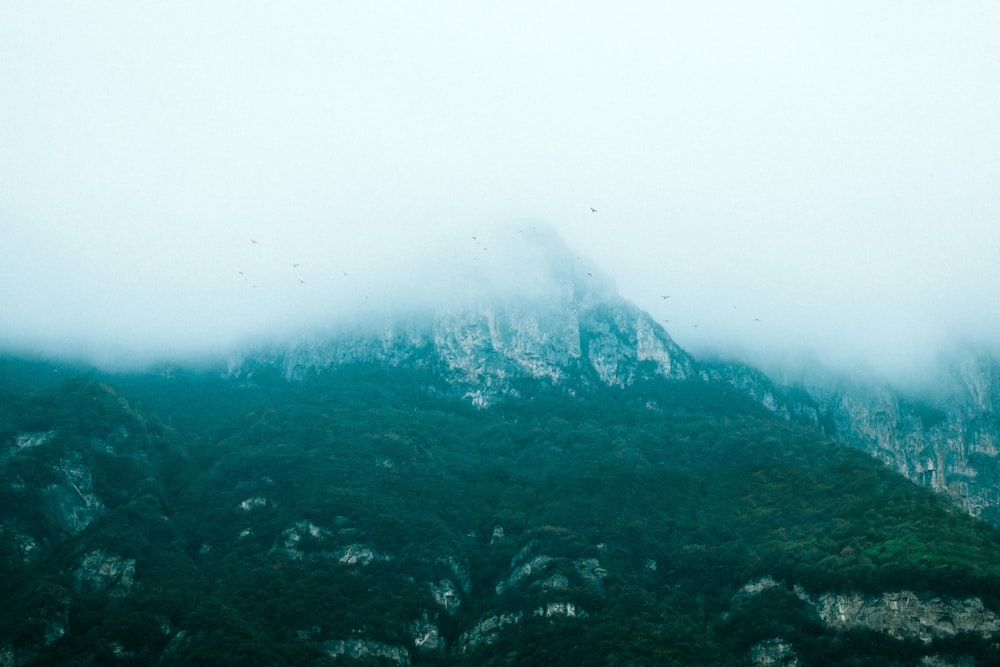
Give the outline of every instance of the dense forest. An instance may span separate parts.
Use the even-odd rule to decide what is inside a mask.
[[[359,664],[492,665],[750,665],[753,648],[777,638],[791,646],[800,664],[916,665],[928,654],[1000,665],[1000,649],[991,634],[958,631],[927,641],[825,624],[812,601],[830,592],[877,596],[894,590],[958,600],[977,598],[988,609],[1000,609],[1000,531],[959,511],[860,452],[822,439],[815,430],[780,420],[725,384],[648,379],[625,389],[592,386],[575,390],[525,382],[517,397],[483,410],[449,394],[432,372],[359,365],[334,368],[293,383],[264,371],[238,380],[207,369],[116,375],[7,358],[0,373],[0,554],[3,564],[0,651],[10,665],[304,665]]]

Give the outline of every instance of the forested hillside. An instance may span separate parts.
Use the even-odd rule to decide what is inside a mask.
[[[526,381],[519,396],[481,410],[455,398],[428,372],[361,365],[342,366],[293,383],[260,372],[251,381],[191,370],[117,376],[6,360],[0,392],[0,554],[3,564],[0,663],[14,665],[572,664],[576,665],[739,664],[800,664],[915,665],[930,655],[951,664],[964,656],[989,664],[1000,661],[995,610],[1000,609],[1000,533],[885,468],[864,453],[822,440],[814,430],[782,421],[724,383],[649,379],[623,389],[595,386],[573,392]],[[885,595],[924,611],[920,621],[893,617]],[[861,601],[873,623],[836,621],[850,611],[845,600]]]

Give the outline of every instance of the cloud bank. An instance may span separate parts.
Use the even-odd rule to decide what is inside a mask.
[[[500,256],[474,247],[496,231],[551,226],[579,254],[612,277],[623,295],[662,320],[678,342],[699,355],[727,354],[783,372],[805,358],[846,368],[864,365],[902,378],[959,338],[994,345],[1000,321],[1000,203],[994,189],[1000,178],[999,10],[995,3],[839,3],[835,6],[794,3],[636,3],[624,8],[584,1],[570,10],[516,2],[485,6],[446,2],[417,8],[325,3],[155,6],[109,3],[84,8],[37,2],[8,7],[0,27],[0,146],[0,340],[6,345],[105,358],[213,353],[244,340],[323,326],[371,309],[460,300],[487,283],[500,290],[530,289],[540,283],[529,251],[493,275],[482,267]]]

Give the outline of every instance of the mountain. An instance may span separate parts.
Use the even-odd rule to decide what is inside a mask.
[[[548,277],[545,285],[536,285],[531,298],[515,297],[477,300],[460,308],[429,308],[405,316],[387,315],[338,334],[294,343],[265,352],[255,349],[230,359],[228,373],[235,377],[251,378],[259,370],[277,369],[286,380],[299,380],[311,374],[350,363],[373,363],[393,367],[422,367],[437,373],[455,393],[484,408],[505,397],[519,395],[518,384],[540,380],[569,389],[592,384],[623,387],[642,379],[656,376],[677,380],[692,376],[695,363],[650,316],[616,295],[612,282],[592,274],[568,270]]]
[[[332,333],[235,354],[224,364],[125,373],[10,357],[0,359],[0,554],[3,564],[0,665],[228,665],[443,664],[702,665],[953,665],[1000,664],[1000,531],[926,487],[954,478],[966,459],[986,470],[996,402],[996,365],[970,356],[938,398],[918,400],[874,385],[829,382],[781,387],[753,368],[693,360],[652,318],[616,296],[609,282],[564,261],[523,299],[511,295],[372,319]],[[936,446],[944,453],[917,484],[892,470],[924,459]],[[862,449],[885,452],[887,466]]]
[[[824,373],[793,385],[779,385],[755,369],[733,364],[698,362],[676,344],[665,329],[650,316],[618,296],[610,280],[574,269],[572,263],[552,260],[555,269],[534,292],[536,297],[480,300],[459,309],[428,310],[405,317],[385,317],[336,336],[297,342],[262,353],[259,348],[230,358],[228,373],[249,380],[256,372],[278,371],[286,380],[296,380],[348,363],[375,363],[396,367],[422,367],[436,372],[452,392],[483,408],[505,397],[520,395],[520,384],[542,380],[570,392],[592,385],[624,387],[652,377],[680,380],[694,377],[730,383],[781,417],[816,427],[825,436],[868,452],[908,478],[941,494],[969,513],[1000,525],[1000,362],[985,350],[958,349],[940,363],[941,375],[936,391],[906,392],[875,381],[860,381]]]

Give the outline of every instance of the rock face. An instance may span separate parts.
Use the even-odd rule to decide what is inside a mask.
[[[368,565],[374,562],[384,562],[393,560],[392,554],[379,554],[369,546],[360,544],[339,545],[335,541],[333,532],[306,520],[301,520],[282,532],[269,553],[282,555],[292,560],[304,560],[331,559],[346,565]]]
[[[444,653],[446,648],[446,643],[443,637],[440,636],[440,630],[436,624],[428,619],[428,615],[424,613],[421,619],[413,623],[410,627],[410,633],[413,640],[414,647],[419,651],[423,653]]]
[[[946,377],[944,395],[921,405],[884,392],[872,393],[868,407],[857,404],[858,400],[842,395],[836,403],[835,438],[862,446],[911,479],[947,496],[972,515],[1000,524],[1000,363],[985,352],[964,351],[949,363],[950,376]]]
[[[60,435],[54,430],[42,432],[17,433],[5,453],[0,453],[0,470],[13,477],[11,488],[16,492],[27,494],[30,490],[19,472],[22,467],[30,467],[32,460],[46,459],[54,451],[63,454],[62,458],[49,467],[48,483],[40,489],[40,496],[25,505],[39,504],[52,527],[64,535],[77,535],[105,512],[105,503],[96,491],[91,467],[85,462],[85,451],[65,451]],[[32,535],[19,535],[18,540],[26,561],[38,555],[40,543]]]
[[[572,602],[551,602],[535,610],[534,615],[538,617],[553,618],[551,617],[585,618],[588,614]]]
[[[960,599],[918,594],[907,590],[886,592],[879,595],[866,595],[856,592],[811,595],[799,586],[793,586],[794,594],[809,607],[823,626],[837,632],[867,630],[898,640],[918,641],[929,646],[934,641],[966,634],[988,638],[1000,631],[1000,616],[986,606],[979,597],[970,597]],[[748,663],[755,665],[799,665],[794,647],[783,638],[778,637],[761,642],[752,647],[748,656]],[[738,607],[766,591],[777,589],[784,590],[785,585],[768,576],[744,585],[733,598],[733,606]],[[927,656],[924,664],[936,664],[936,656]]]
[[[85,555],[81,560],[79,567],[73,574],[79,587],[108,592],[115,596],[124,596],[130,591],[134,581],[136,559],[126,559],[114,554],[109,554],[102,550],[95,550]]]
[[[642,377],[661,376],[680,380],[694,375],[694,362],[650,316],[620,298],[598,300],[594,287],[578,280],[567,282],[547,299],[522,302],[489,301],[461,311],[443,310],[393,319],[330,338],[232,358],[227,368],[230,376],[249,380],[262,367],[278,367],[285,378],[292,381],[335,366],[357,362],[376,362],[391,366],[421,367],[439,372],[459,394],[479,407],[487,407],[506,395],[517,395],[520,381],[539,380],[558,386],[575,386],[579,381],[625,387]]]
[[[430,582],[429,587],[436,603],[443,607],[446,612],[452,616],[456,613],[461,604],[461,597],[458,590],[453,582],[449,579],[444,579],[436,583]]]
[[[524,616],[523,611],[505,614],[498,614],[481,620],[459,637],[457,651],[462,654],[472,651],[478,647],[495,643],[499,638],[501,631],[505,628],[520,622]]]
[[[988,637],[1000,630],[1000,616],[985,607],[980,598],[950,599],[921,597],[910,591],[888,592],[878,597],[868,597],[857,594],[823,594],[813,604],[824,624],[836,630],[844,630],[861,628],[875,631],[899,639],[917,639],[927,644],[936,639],[967,633]]]
[[[539,587],[545,590],[561,590],[569,587],[574,580],[587,585],[597,591],[603,590],[603,580],[608,574],[607,570],[601,567],[598,558],[584,558],[572,559],[544,554],[531,555],[539,546],[537,540],[531,540],[511,559],[511,570],[510,575],[496,584],[495,589],[496,595],[502,595],[507,591],[519,586]],[[572,612],[563,615],[573,616]]]
[[[334,640],[325,642],[322,646],[323,653],[333,658],[346,657],[361,660],[384,660],[396,665],[407,666],[411,664],[410,654],[403,646],[395,646],[369,640],[353,639],[349,640]]]
[[[754,667],[796,667],[800,664],[797,656],[791,644],[779,638],[773,638],[759,643],[751,648],[748,657],[748,663]]]
[[[862,449],[914,482],[943,495],[970,514],[1000,525],[1000,360],[986,351],[963,350],[943,359],[937,389],[906,393],[884,383],[820,376],[802,384],[780,386],[755,369],[728,364],[700,365],[698,374],[704,381],[723,381],[737,388],[782,418],[814,426],[831,439]]]
[[[911,480],[945,496],[968,513],[1000,525],[1000,369],[1000,362],[987,352],[964,350],[946,361],[939,389],[922,397],[910,397],[888,386],[842,382],[815,383],[804,388],[809,397],[807,401],[796,398],[776,403],[775,411],[797,414],[815,414],[815,422],[830,438],[865,450]]]
[[[60,481],[49,485],[44,490],[44,498],[54,523],[59,524],[67,534],[76,535],[104,512],[104,503],[94,492],[92,472],[89,467],[81,463],[63,459],[54,469],[62,477]]]

